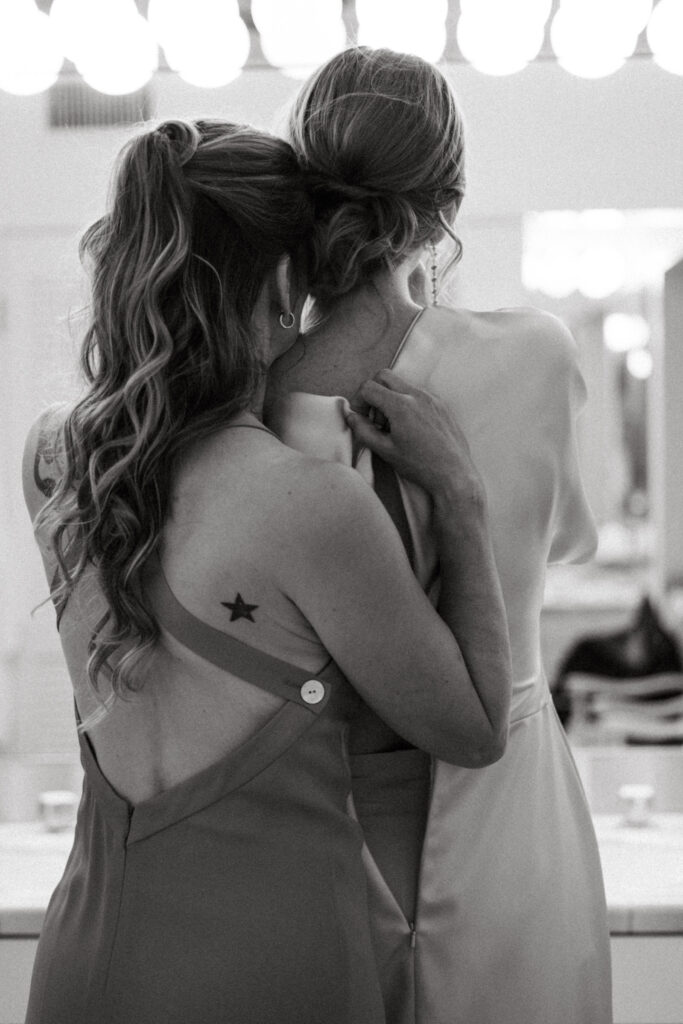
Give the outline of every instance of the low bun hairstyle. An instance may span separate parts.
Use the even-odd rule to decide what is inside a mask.
[[[316,212],[310,284],[311,295],[324,307],[382,271],[397,265],[414,250],[447,233],[454,239],[458,259],[461,245],[450,227],[464,195],[464,126],[449,83],[437,68],[418,57],[386,50],[356,47],[347,49],[327,62],[302,86],[289,115],[288,136],[303,169],[309,177]]]
[[[87,675],[96,693],[101,670],[107,670],[114,696],[136,687],[134,667],[159,634],[144,600],[142,581],[145,564],[157,547],[167,515],[174,468],[190,443],[215,431],[251,403],[264,375],[262,343],[253,334],[252,318],[264,281],[286,252],[303,271],[312,224],[312,208],[307,184],[289,144],[264,132],[218,120],[167,121],[129,141],[120,155],[109,212],[85,232],[80,247],[91,273],[91,319],[82,344],[81,366],[88,387],[65,421],[62,445],[66,470],[36,524],[45,528],[60,569],[52,597],[59,607],[68,598],[88,565],[94,565],[109,608],[92,639]]]

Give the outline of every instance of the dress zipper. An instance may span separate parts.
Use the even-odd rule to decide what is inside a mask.
[[[410,932],[410,948],[415,950],[417,939],[417,922],[419,915],[419,909],[421,893],[422,871],[425,855],[425,849],[430,820],[434,790],[436,767],[436,759],[432,756],[430,764],[430,788],[427,814],[425,830],[418,872],[415,916],[413,921],[409,922]]]

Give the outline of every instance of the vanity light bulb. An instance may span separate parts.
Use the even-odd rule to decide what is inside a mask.
[[[249,32],[241,18],[236,0],[150,0],[147,17],[168,64],[185,82],[203,88],[216,88],[227,84],[239,77],[248,57],[250,46]]]
[[[626,362],[627,369],[631,376],[640,380],[646,380],[651,376],[653,369],[653,358],[651,352],[647,349],[635,349],[627,353]]]
[[[33,95],[44,91],[52,86],[57,78],[64,60],[64,51],[47,15],[38,11],[32,0],[13,1],[0,9],[0,89],[15,95]]]
[[[261,48],[268,62],[290,77],[301,79],[308,77],[312,70],[342,50],[346,44],[346,30],[342,17],[342,0],[317,0],[314,6],[307,0],[288,0],[287,4],[279,0],[251,0],[251,15],[259,32]]]

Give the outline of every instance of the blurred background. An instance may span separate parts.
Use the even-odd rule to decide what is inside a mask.
[[[595,815],[624,814],[623,785],[650,787],[646,804],[665,815],[683,813],[683,692],[680,656],[683,628],[683,0],[238,0],[0,0],[0,351],[0,477],[0,823],[34,821],[44,792],[78,791],[80,784],[72,705],[50,604],[32,612],[47,594],[20,492],[20,455],[28,426],[46,404],[78,394],[77,354],[88,292],[77,259],[78,234],[103,211],[114,156],[137,124],[152,117],[213,115],[276,130],[301,79],[335,52],[354,41],[416,52],[440,64],[454,85],[466,121],[468,188],[457,226],[465,256],[446,284],[444,301],[480,309],[532,304],[557,314],[569,325],[578,343],[589,398],[580,422],[580,454],[588,496],[599,525],[600,547],[592,564],[549,569],[543,624],[544,661]],[[673,932],[683,937],[683,909]]]

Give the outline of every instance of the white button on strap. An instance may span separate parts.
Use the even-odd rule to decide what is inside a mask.
[[[300,691],[302,699],[308,704],[318,704],[325,698],[325,687],[319,680],[312,679],[305,682],[301,687]]]

